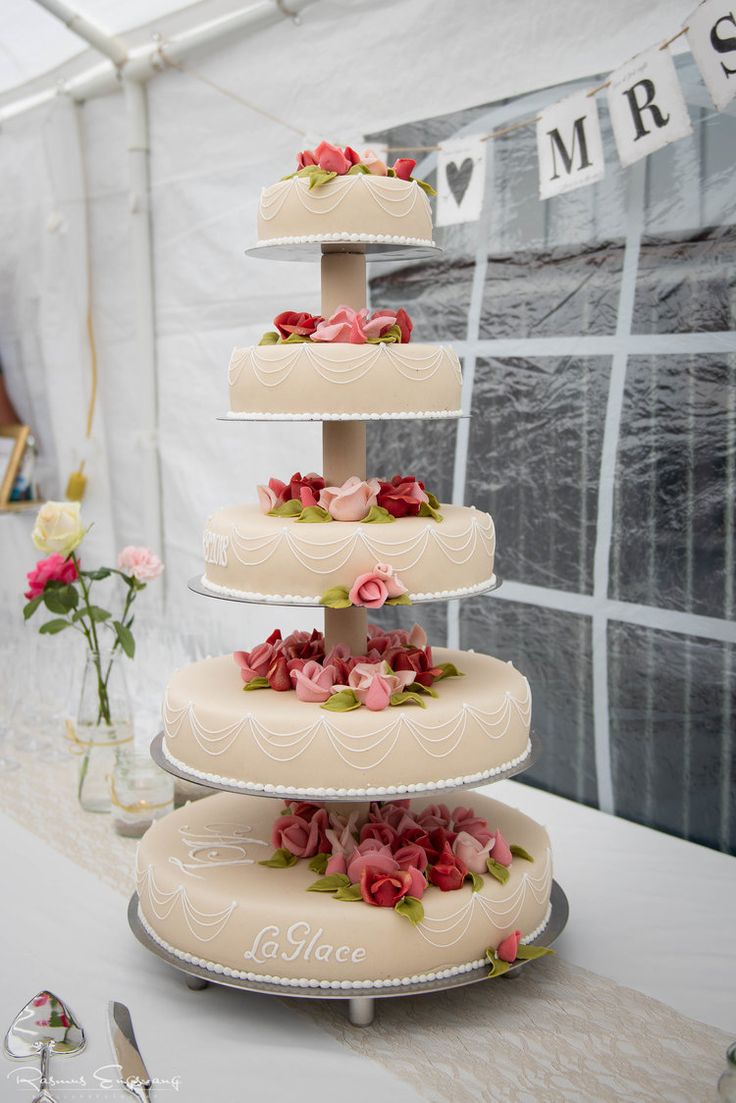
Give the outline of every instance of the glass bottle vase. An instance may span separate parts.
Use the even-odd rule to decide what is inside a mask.
[[[124,655],[119,651],[102,650],[98,655],[91,652],[87,654],[75,730],[69,732],[73,750],[79,757],[78,788],[78,800],[83,809],[90,812],[107,813],[111,811],[110,779],[120,757],[133,751],[133,731],[130,706],[123,669]]]

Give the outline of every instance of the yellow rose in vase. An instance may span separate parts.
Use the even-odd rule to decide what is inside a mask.
[[[85,534],[80,513],[80,503],[71,501],[60,502],[48,501],[43,505],[38,514],[32,536],[33,543],[41,551],[47,554],[57,553],[66,558],[81,542]]]

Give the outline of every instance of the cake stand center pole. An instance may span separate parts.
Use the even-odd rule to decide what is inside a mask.
[[[321,260],[321,308],[323,316],[328,317],[340,306],[349,306],[356,310],[366,306],[366,262],[364,254],[336,251],[323,253]],[[366,477],[366,440],[365,423],[357,421],[325,421],[323,425],[323,473],[328,485],[340,485],[351,476]],[[328,653],[337,643],[347,644],[354,655],[365,654],[367,638],[367,613],[363,608],[352,608],[339,610],[325,609],[325,642]]]

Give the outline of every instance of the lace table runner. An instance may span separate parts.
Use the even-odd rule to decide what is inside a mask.
[[[514,979],[502,978],[440,994],[379,1000],[375,1023],[367,1030],[350,1026],[341,1002],[301,1000],[284,1001],[357,1054],[377,1062],[408,1082],[430,1103],[716,1103],[717,1084],[730,1038],[723,1032],[685,1017],[663,1003],[553,956],[526,967]],[[76,803],[75,762],[48,762],[17,754],[24,768],[0,776],[0,794],[4,811],[52,847],[127,897],[134,888],[135,841],[115,835],[108,816],[84,813]]]

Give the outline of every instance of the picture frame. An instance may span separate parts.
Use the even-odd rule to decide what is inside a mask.
[[[14,483],[20,469],[30,434],[30,426],[17,424],[15,425],[0,425],[0,509],[9,509],[15,504],[10,502],[10,497]]]

